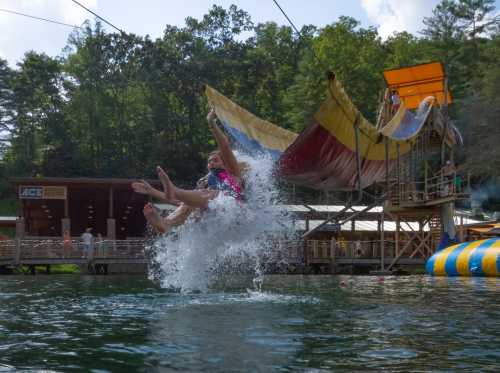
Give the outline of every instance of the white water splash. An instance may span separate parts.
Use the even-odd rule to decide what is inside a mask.
[[[275,184],[273,174],[274,161],[267,158],[251,158],[240,154],[237,159],[248,163],[250,167],[245,176],[245,191],[246,203],[242,204],[230,197],[221,194],[211,202],[208,209],[202,214],[202,218],[197,222],[192,219],[172,233],[157,240],[151,248],[154,255],[154,270],[150,272],[150,277],[158,279],[162,287],[177,289],[183,292],[206,291],[214,281],[228,275],[238,273],[253,273],[253,285],[256,290],[260,290],[263,277],[263,266],[270,261],[276,261],[279,254],[275,240],[290,237],[293,233],[293,220],[278,203],[279,199],[279,191]]]

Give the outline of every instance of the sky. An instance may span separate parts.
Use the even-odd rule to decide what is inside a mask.
[[[272,0],[78,0],[83,4],[115,25],[125,31],[141,35],[149,35],[153,38],[161,37],[166,24],[183,26],[185,18],[189,16],[200,19],[214,3],[227,8],[233,3],[250,14],[254,23],[273,21],[279,24],[288,24],[286,20]],[[361,22],[362,27],[375,26],[382,37],[386,38],[396,31],[406,31],[416,34],[423,28],[422,19],[431,15],[432,10],[440,0],[278,0],[280,5],[299,29],[302,25],[311,24],[320,27],[335,22],[341,14],[353,17]],[[0,10],[0,57],[7,60],[12,67],[22,58],[25,52],[32,50],[54,56],[60,55],[72,30],[71,28],[5,13]],[[70,0],[0,0],[0,8],[40,17],[47,18],[74,25],[80,25],[87,19],[94,20],[93,16]],[[500,8],[500,0],[497,0],[497,8]]]

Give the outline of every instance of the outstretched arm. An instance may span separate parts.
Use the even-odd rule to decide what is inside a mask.
[[[229,141],[221,129],[217,125],[215,121],[216,119],[216,115],[214,110],[211,110],[207,116],[207,119],[213,134],[220,150],[228,171],[234,176],[241,179],[241,172],[237,161],[235,156],[230,147]]]

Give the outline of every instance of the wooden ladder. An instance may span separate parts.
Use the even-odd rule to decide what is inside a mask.
[[[433,215],[431,219],[429,221],[429,226],[431,233],[432,247],[436,248],[438,245],[441,239],[442,231],[442,226],[441,217],[438,215]]]
[[[391,179],[389,182],[389,194],[390,204],[393,206],[399,206],[400,204],[400,195],[399,186],[397,183],[397,179]]]

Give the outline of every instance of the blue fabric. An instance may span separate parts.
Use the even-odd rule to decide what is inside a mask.
[[[228,191],[232,190],[231,186],[227,184],[222,180],[220,179],[219,174],[224,170],[220,169],[213,169],[209,171],[208,178],[208,189],[215,190],[224,191]]]
[[[233,139],[247,152],[252,155],[262,153],[270,155],[273,160],[277,161],[283,152],[277,150],[273,150],[266,148],[260,143],[256,140],[249,137],[244,133],[226,123],[227,122],[222,122],[223,126]]]

